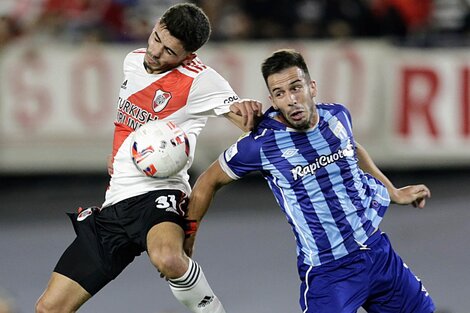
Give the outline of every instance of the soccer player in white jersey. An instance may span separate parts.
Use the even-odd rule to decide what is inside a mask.
[[[177,174],[166,179],[155,179],[141,174],[131,160],[130,134],[140,126],[151,120],[171,120],[185,131],[189,139],[191,150],[191,162],[194,155],[196,139],[209,116],[224,116],[244,130],[251,128],[257,115],[261,115],[261,103],[250,100],[240,100],[225,79],[201,61],[194,52],[208,40],[210,33],[210,23],[203,11],[193,4],[185,3],[171,6],[157,22],[149,37],[147,48],[136,50],[128,54],[124,61],[124,78],[117,103],[113,151],[109,166],[111,177],[104,203],[100,208],[90,208],[70,215],[77,237],[63,254],[56,266],[46,289],[36,304],[36,312],[74,312],[119,274],[137,256],[146,250],[152,263],[167,280],[175,297],[193,312],[222,313],[226,311],[210,287],[199,265],[187,256],[182,249],[186,231],[191,230],[193,225],[188,224],[184,218],[190,188],[187,171],[190,165]]]
[[[254,131],[241,138],[221,155],[197,180],[190,198],[188,218],[199,223],[206,212],[215,193],[220,187],[244,176],[251,171],[260,171],[266,180],[293,230],[297,242],[298,270],[301,281],[300,304],[303,312],[340,313],[356,312],[362,305],[368,312],[383,313],[429,313],[434,311],[433,302],[423,285],[394,251],[387,237],[378,227],[391,201],[400,204],[413,204],[422,209],[431,191],[424,185],[414,185],[398,188],[377,168],[365,149],[354,140],[350,113],[343,105],[315,103],[316,82],[310,79],[308,69],[301,55],[293,50],[279,50],[264,61],[262,70],[272,104]],[[185,251],[191,256],[195,238],[195,232],[185,242]]]

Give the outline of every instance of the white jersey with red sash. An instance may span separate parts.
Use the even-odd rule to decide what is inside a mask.
[[[148,74],[143,64],[145,49],[139,49],[128,54],[124,61],[124,80],[121,86],[117,107],[117,118],[114,122],[115,126],[113,148],[113,172],[103,205],[105,207],[134,196],[140,195],[153,190],[164,189],[177,189],[189,194],[191,189],[188,181],[189,177],[187,171],[191,165],[194,155],[197,137],[206,123],[208,117],[221,115],[228,112],[230,103],[239,99],[226,80],[211,68],[203,64],[200,59],[196,57],[180,66],[167,72],[159,74]],[[172,121],[183,129],[187,134],[191,147],[190,161],[184,169],[174,176],[164,179],[148,177],[141,173],[134,164],[131,157],[131,145],[130,134],[142,125],[151,120],[155,119]]]

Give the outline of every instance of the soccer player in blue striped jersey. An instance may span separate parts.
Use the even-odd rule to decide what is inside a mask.
[[[391,201],[400,204],[411,204],[422,209],[431,191],[424,185],[414,185],[398,188],[378,169],[365,149],[354,139],[350,114],[344,105],[315,103],[316,82],[311,79],[302,55],[293,50],[279,50],[266,59],[262,66],[262,72],[269,91],[272,107],[266,111],[263,118],[257,128],[240,139],[223,153],[198,179],[192,192],[187,219],[199,223],[206,212],[215,193],[220,187],[240,178],[253,171],[259,171],[266,180],[293,230],[297,242],[298,270],[301,281],[300,304],[303,312],[356,312],[361,305],[366,311],[379,313],[416,312],[428,313],[434,311],[434,303],[421,282],[394,251],[386,235],[380,231],[379,225]],[[185,250],[191,255],[195,238],[195,231],[185,241]]]

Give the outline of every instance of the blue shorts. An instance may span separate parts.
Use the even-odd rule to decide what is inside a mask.
[[[368,245],[369,250],[359,250],[338,260],[316,267],[305,265],[299,267],[299,272],[302,283],[301,285],[300,304],[304,313],[354,313],[362,306],[367,312],[388,313],[429,313],[434,312],[435,308],[431,298],[421,282],[412,272],[393,249],[387,236],[382,233],[373,243]]]

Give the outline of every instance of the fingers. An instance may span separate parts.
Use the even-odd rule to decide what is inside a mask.
[[[256,116],[261,116],[262,114],[262,103],[256,100],[248,99],[244,99],[236,102],[233,102],[230,107],[230,110],[234,113],[241,116],[245,114],[249,109],[250,111],[251,112],[255,112]]]
[[[431,193],[429,188],[425,185],[421,184],[422,185],[417,185],[416,188],[415,194],[417,199],[424,198],[429,198],[431,197]]]
[[[410,204],[417,208],[421,209],[425,207],[426,203],[426,198],[431,198],[431,193],[429,189],[426,185],[422,184],[418,185],[412,185],[401,188],[397,190],[398,192],[394,194],[393,201],[398,204]]]
[[[252,124],[253,126],[253,122],[254,118],[253,119],[254,112],[252,107],[250,103],[245,103],[243,112],[244,110],[245,115],[243,115],[243,125],[246,127],[250,127],[250,129]]]
[[[430,198],[431,197],[431,193],[429,189],[426,185],[420,184],[422,185],[418,185],[414,186],[413,195],[414,200],[412,201],[412,205],[417,208],[423,209],[425,207],[426,203],[426,198]]]
[[[413,207],[417,208],[422,209],[425,207],[426,203],[426,199],[424,198],[419,198],[412,202]]]
[[[237,102],[232,103],[230,107],[231,112],[243,117],[243,127],[253,128],[255,123],[255,118],[262,116],[262,104],[255,100],[248,99],[244,99]]]
[[[258,101],[254,100],[250,100],[250,104],[252,108],[253,111],[257,117],[261,117],[262,115],[262,103]]]

